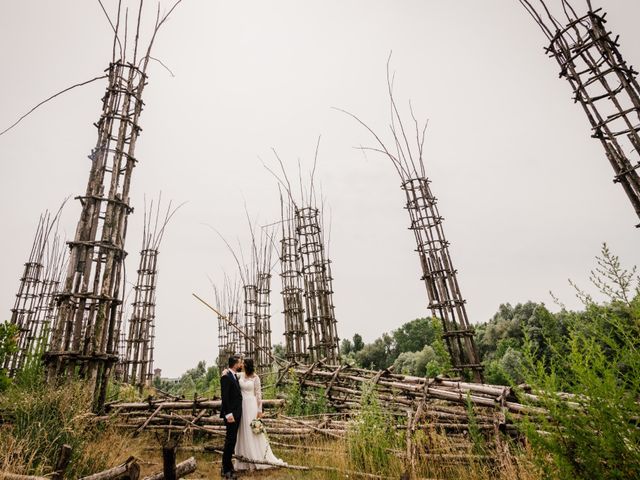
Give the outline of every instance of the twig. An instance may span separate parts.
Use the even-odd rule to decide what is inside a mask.
[[[9,131],[19,124],[21,121],[41,106],[46,103],[62,94],[67,92],[74,88],[86,85],[95,81],[103,79],[108,78],[107,74],[102,76],[96,77],[90,80],[76,84],[64,89],[57,93],[42,101],[23,115],[14,123],[0,133],[0,137],[1,136]]]

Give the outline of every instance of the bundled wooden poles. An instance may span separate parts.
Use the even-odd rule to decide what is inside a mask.
[[[160,245],[166,228],[176,209],[172,210],[170,202],[163,217],[160,216],[161,202],[161,196],[155,208],[152,201],[148,209],[145,208],[143,238],[135,290],[131,317],[128,323],[128,334],[126,342],[126,353],[124,357],[123,381],[138,386],[141,390],[144,385],[150,385],[153,378],[153,356],[155,332],[155,318],[157,275],[157,265]],[[116,341],[120,327],[116,331]],[[118,324],[122,323],[118,318]]]
[[[583,15],[577,13],[567,0],[563,0],[563,10],[556,15],[541,0],[539,8],[533,7],[534,1],[520,0],[523,5],[551,42],[545,51],[559,63],[560,73],[570,84],[574,94],[573,100],[581,104],[592,127],[592,137],[599,140],[614,171],[614,181],[622,186],[639,218],[640,214],[640,177],[638,173],[640,149],[640,141],[638,120],[640,116],[640,87],[636,79],[638,72],[626,63],[619,50],[618,38],[607,30],[605,16],[600,9],[592,10],[589,1],[589,11]],[[566,24],[559,21],[564,15]],[[632,162],[631,153],[636,158]]]
[[[142,95],[147,82],[147,69],[151,56],[151,51],[158,31],[181,0],[177,0],[164,16],[158,12],[145,54],[139,54],[140,8],[137,15],[134,41],[127,42],[129,14],[118,9],[118,17],[115,23],[111,62],[106,70],[108,82],[103,101],[101,116],[97,123],[98,139],[90,157],[91,166],[85,194],[78,197],[82,208],[74,239],[69,242],[70,254],[66,278],[59,299],[59,310],[53,330],[50,347],[45,355],[48,382],[72,376],[79,376],[94,386],[94,410],[101,410],[104,404],[108,380],[113,366],[118,360],[116,331],[118,308],[121,303],[127,222],[132,209],[128,202],[133,170],[136,164],[135,147],[141,131],[139,120],[143,107]]]
[[[282,207],[282,227],[280,245],[280,258],[282,291],[284,322],[285,350],[285,357],[288,361],[304,363],[308,360],[309,356],[307,348],[307,332],[305,327],[303,295],[299,246],[299,240],[295,229],[294,206],[288,201],[286,208]]]
[[[136,162],[135,147],[140,131],[138,121],[143,107],[142,93],[146,84],[146,74],[134,64],[126,62],[122,59],[110,64],[108,70],[108,84],[104,98],[102,115],[97,123],[98,141],[91,155],[92,165],[85,194],[79,197],[82,209],[74,240],[69,242],[70,254],[67,276],[60,295],[60,307],[53,331],[50,348],[45,357],[48,366],[47,375],[49,382],[64,376],[79,374],[94,384],[97,406],[103,403],[112,366],[117,360],[114,335],[122,283],[122,267],[125,255],[124,245],[128,216],[132,210],[128,203],[132,172]]]
[[[214,286],[214,291],[217,305],[222,310],[217,314],[218,322],[218,343],[219,351],[217,359],[217,365],[220,371],[228,366],[227,360],[230,356],[243,354],[244,337],[239,333],[243,331],[243,323],[240,314],[241,310],[240,305],[240,288],[238,284],[225,278],[224,287],[220,290]],[[226,316],[221,312],[228,312]]]
[[[51,320],[55,317],[57,309],[55,297],[58,292],[61,274],[66,257],[64,247],[57,232],[52,231],[58,222],[58,215],[52,216],[48,211],[40,217],[28,261],[25,264],[15,302],[11,312],[10,322],[18,327],[17,351],[6,358],[4,367],[10,376],[14,376],[32,359],[38,361],[48,343]]]
[[[331,267],[331,261],[326,257],[323,232],[320,217],[320,209],[311,206],[295,208],[295,227],[299,242],[299,252],[304,288],[305,307],[308,336],[308,343],[309,357],[310,361],[324,360],[334,363],[339,360],[339,351],[335,309],[333,302],[333,293]]]
[[[406,197],[405,207],[408,212],[411,222],[409,228],[414,234],[416,245],[428,298],[428,307],[433,315],[441,320],[444,332],[443,336],[451,357],[453,369],[462,372],[470,372],[475,382],[482,382],[482,368],[474,339],[474,332],[468,320],[465,305],[465,301],[461,294],[456,271],[453,266],[449,251],[449,243],[445,237],[442,225],[443,218],[439,214],[436,200],[429,187],[430,182],[425,171],[423,153],[426,125],[420,130],[417,120],[411,111],[413,128],[406,129],[393,95],[391,75],[387,64],[387,79],[391,116],[390,128],[393,139],[392,147],[388,147],[373,130],[353,114],[346,112],[368,130],[375,139],[378,145],[372,148],[364,148],[383,154],[391,161],[401,180],[401,187]]]
[[[410,229],[414,234],[429,303],[428,305],[433,315],[442,321],[446,343],[451,357],[454,370],[460,371],[469,370],[473,372],[476,381],[482,381],[482,368],[474,341],[474,332],[468,321],[464,300],[461,294],[457,279],[456,271],[453,267],[442,225],[443,220],[438,211],[437,200],[430,190],[429,181],[425,176],[408,179],[401,185],[406,195],[406,206],[411,222]]]
[[[270,311],[271,275],[267,269],[262,269],[257,276],[257,286],[256,291],[257,295],[256,312],[256,326],[255,330],[257,343],[259,347],[254,358],[256,369],[259,373],[265,373],[271,370],[271,350],[272,346],[271,337],[272,332],[270,323],[271,315]],[[268,264],[270,264],[270,253],[268,259]],[[268,251],[271,252],[271,247]]]

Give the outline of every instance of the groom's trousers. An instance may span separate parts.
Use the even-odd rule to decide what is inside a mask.
[[[230,424],[225,418],[226,432],[222,460],[222,467],[223,473],[227,473],[233,471],[232,456],[234,452],[236,444],[240,419]]]

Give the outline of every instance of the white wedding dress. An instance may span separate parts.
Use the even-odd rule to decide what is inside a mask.
[[[272,463],[285,465],[286,463],[276,457],[272,451],[265,433],[256,434],[252,431],[250,425],[252,420],[256,419],[258,412],[262,412],[262,404],[261,383],[258,376],[247,377],[242,372],[239,377],[239,382],[242,394],[242,414],[238,432],[238,437],[235,449],[235,454],[253,460],[267,461]],[[234,460],[234,469],[239,470],[260,469],[271,468],[270,465],[253,464]]]

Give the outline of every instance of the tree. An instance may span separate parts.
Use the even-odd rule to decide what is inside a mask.
[[[409,375],[424,377],[427,373],[427,365],[431,364],[434,365],[438,364],[438,359],[435,350],[429,345],[425,345],[421,351],[415,352],[402,352],[394,362],[394,368],[396,372]]]
[[[341,355],[349,355],[353,350],[353,345],[349,339],[343,339],[340,345],[340,351]]]
[[[274,357],[280,358],[284,359],[286,355],[284,347],[281,342],[273,345],[272,349],[272,353]]]
[[[360,350],[356,354],[356,359],[359,364],[366,368],[379,369],[389,368],[398,356],[394,354],[393,343],[393,339],[389,334],[385,333],[371,344],[367,344]]]
[[[430,318],[419,318],[406,323],[396,330],[392,332],[393,339],[395,344],[395,348],[398,354],[405,352],[417,352],[422,350],[425,345],[431,345],[436,338],[436,332],[434,331],[433,324]]]
[[[364,343],[361,335],[357,333],[353,335],[353,352],[356,353],[363,349],[365,344]]]

